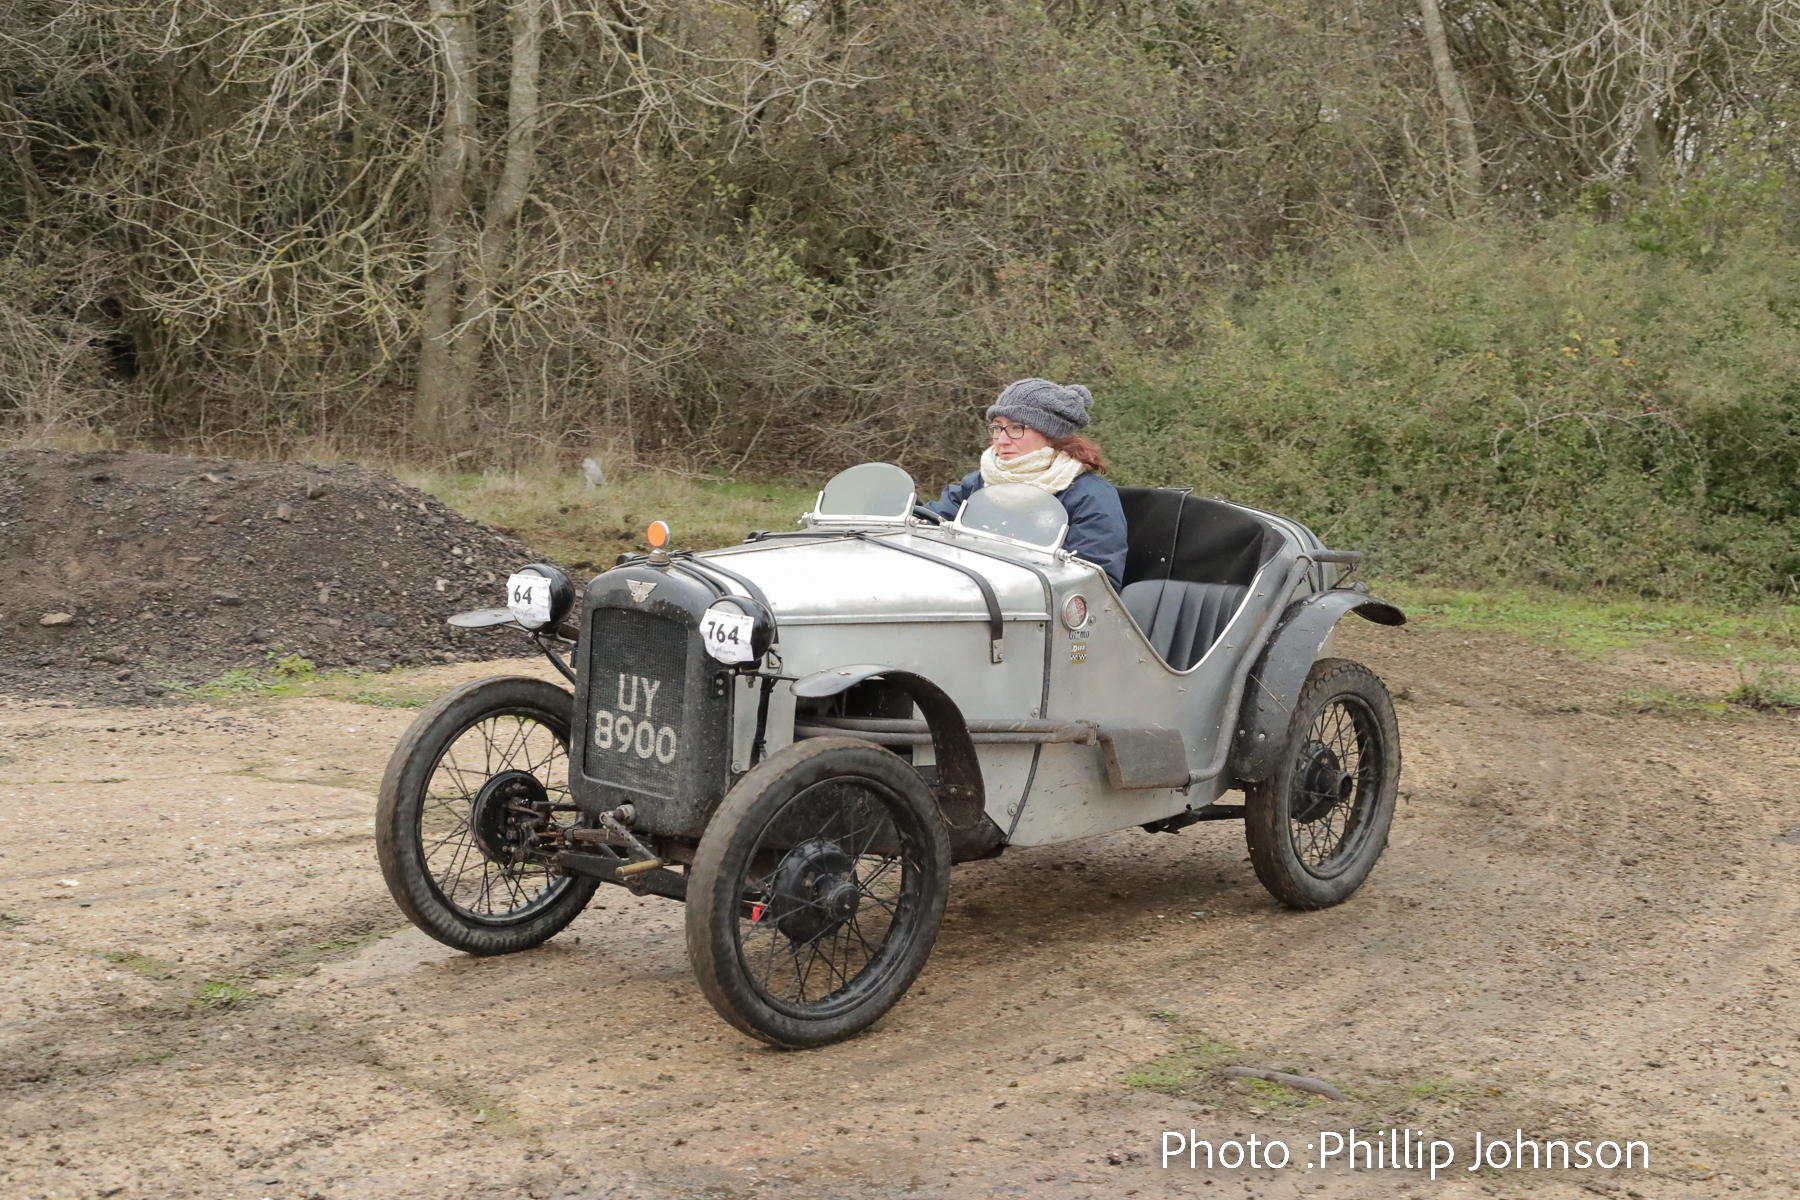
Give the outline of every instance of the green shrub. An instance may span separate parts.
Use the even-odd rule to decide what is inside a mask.
[[[1163,367],[1131,370],[1097,410],[1096,430],[1126,482],[1175,482],[1301,518],[1330,544],[1368,550],[1375,570],[1458,583],[1513,582],[1750,604],[1799,591],[1800,405],[1800,255],[1766,230],[1745,224],[1699,261],[1645,246],[1642,231],[1570,216],[1533,227],[1452,228],[1402,247],[1346,253],[1321,270],[1291,270],[1254,296],[1203,313],[1197,346]]]
[[[294,681],[313,678],[316,673],[315,663],[296,652],[277,658],[271,655],[276,673],[285,680]]]

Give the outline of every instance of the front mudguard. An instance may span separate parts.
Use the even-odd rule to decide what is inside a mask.
[[[933,788],[941,815],[950,833],[953,858],[958,862],[990,856],[1005,836],[985,813],[985,787],[974,744],[961,711],[948,694],[933,681],[921,675],[878,664],[856,664],[815,672],[794,682],[793,693],[799,699],[831,697],[869,679],[880,679],[902,688],[919,709],[931,733],[937,773]]]
[[[1237,783],[1256,783],[1271,776],[1284,744],[1291,715],[1309,671],[1339,620],[1350,611],[1378,624],[1401,626],[1407,619],[1397,607],[1368,593],[1350,588],[1337,588],[1314,594],[1290,604],[1250,672],[1227,765],[1228,776]]]

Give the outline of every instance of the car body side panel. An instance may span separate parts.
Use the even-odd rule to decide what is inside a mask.
[[[1174,789],[1113,790],[1109,785],[1099,747],[1055,744],[1043,746],[1028,802],[1008,841],[1014,845],[1046,845],[1125,828],[1182,812],[1191,802],[1187,793]]]
[[[1007,654],[1004,663],[990,663],[985,621],[957,621],[872,625],[833,624],[783,630],[781,647],[784,675],[800,678],[849,663],[878,663],[923,675],[948,691],[966,718],[1035,718],[1042,691],[1045,620],[1006,623]],[[791,719],[786,730],[769,729],[769,750],[792,741]]]
[[[1138,722],[1178,729],[1184,739],[1191,769],[1203,773],[1214,765],[1235,730],[1238,713],[1229,710],[1233,682],[1261,647],[1252,643],[1282,596],[1278,596],[1302,547],[1299,538],[1278,521],[1275,526],[1288,534],[1286,544],[1263,565],[1238,613],[1201,661],[1184,673],[1173,672],[1159,657],[1104,580],[1058,589],[1057,607],[1070,590],[1078,590],[1088,598],[1092,620],[1087,630],[1073,633],[1057,622],[1052,658],[1051,699],[1047,715],[1119,723]],[[1084,747],[1046,747],[1036,780],[1008,839],[1015,844],[1043,844],[1109,831],[1171,815],[1212,802],[1227,788],[1223,776],[1205,779],[1185,789],[1112,790],[1097,752]]]
[[[925,676],[949,690],[965,718],[1030,718],[1038,716],[1043,677],[1045,621],[1009,621],[1006,626],[1007,656],[1000,665],[989,662],[986,621],[965,617],[961,620],[871,624],[829,624],[783,628],[783,674],[798,678],[850,662],[877,662]],[[989,816],[1003,829],[1010,822],[1009,807],[1016,807],[1029,772],[1029,747],[985,746],[978,748]],[[772,692],[765,753],[771,753],[792,743],[796,708],[790,684],[783,682]],[[746,690],[739,692],[739,730],[753,733],[755,700]],[[930,746],[912,748],[915,766],[933,765]]]
[[[952,697],[965,718],[1067,718],[1104,724],[1158,726],[1179,732],[1191,769],[1205,775],[1237,726],[1237,712],[1227,712],[1234,682],[1257,647],[1250,644],[1281,597],[1273,595],[1289,577],[1305,531],[1272,521],[1286,535],[1284,547],[1265,562],[1239,612],[1202,660],[1186,672],[1174,672],[1155,652],[1101,572],[1089,564],[1003,542],[921,529],[869,539],[754,543],[707,554],[763,587],[777,616],[782,675],[795,678],[851,663],[883,663],[928,677]],[[1156,820],[1208,802],[1220,794],[1221,781],[1211,778],[1189,788],[1112,788],[1101,747],[1065,744],[978,746],[989,816],[1017,844],[1046,844]],[[977,588],[961,573],[879,545],[886,538],[977,570],[994,586],[1005,618],[1005,660],[995,665],[987,653],[986,607]],[[734,696],[733,771],[747,769],[757,693],[740,683]],[[770,754],[793,740],[794,702],[785,682],[774,689],[764,751]],[[1089,621],[1072,631],[1060,618],[1065,601],[1077,593],[1087,601]],[[914,764],[931,766],[930,747],[913,747]]]

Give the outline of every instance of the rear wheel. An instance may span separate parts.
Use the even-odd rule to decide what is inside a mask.
[[[741,1031],[778,1047],[799,1048],[840,1041],[871,1025],[900,999],[928,960],[947,902],[950,862],[948,837],[933,795],[912,767],[885,749],[851,738],[818,738],[795,743],[756,767],[727,795],[699,843],[689,883],[686,917],[689,955],[704,994],[726,1020]]]
[[[1260,881],[1279,901],[1298,909],[1317,909],[1343,902],[1364,882],[1384,849],[1393,816],[1401,763],[1397,721],[1387,687],[1370,669],[1349,660],[1323,659],[1314,664],[1296,704],[1281,757],[1271,777],[1246,789],[1246,836],[1253,865]]]
[[[399,907],[416,926],[441,942],[476,955],[510,953],[535,947],[562,930],[590,901],[598,882],[554,874],[528,852],[530,840],[550,827],[586,824],[569,795],[567,773],[572,696],[549,682],[525,677],[497,677],[473,682],[451,691],[422,712],[394,750],[382,782],[377,812],[376,843],[384,878]]]

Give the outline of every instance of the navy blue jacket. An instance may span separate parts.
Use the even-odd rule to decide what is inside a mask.
[[[1102,568],[1116,591],[1122,589],[1127,550],[1127,525],[1116,488],[1101,476],[1086,470],[1058,496],[1068,513],[1070,525],[1063,546],[1079,557]],[[965,500],[985,485],[980,472],[976,471],[945,487],[939,500],[925,506],[947,518],[953,518]]]

